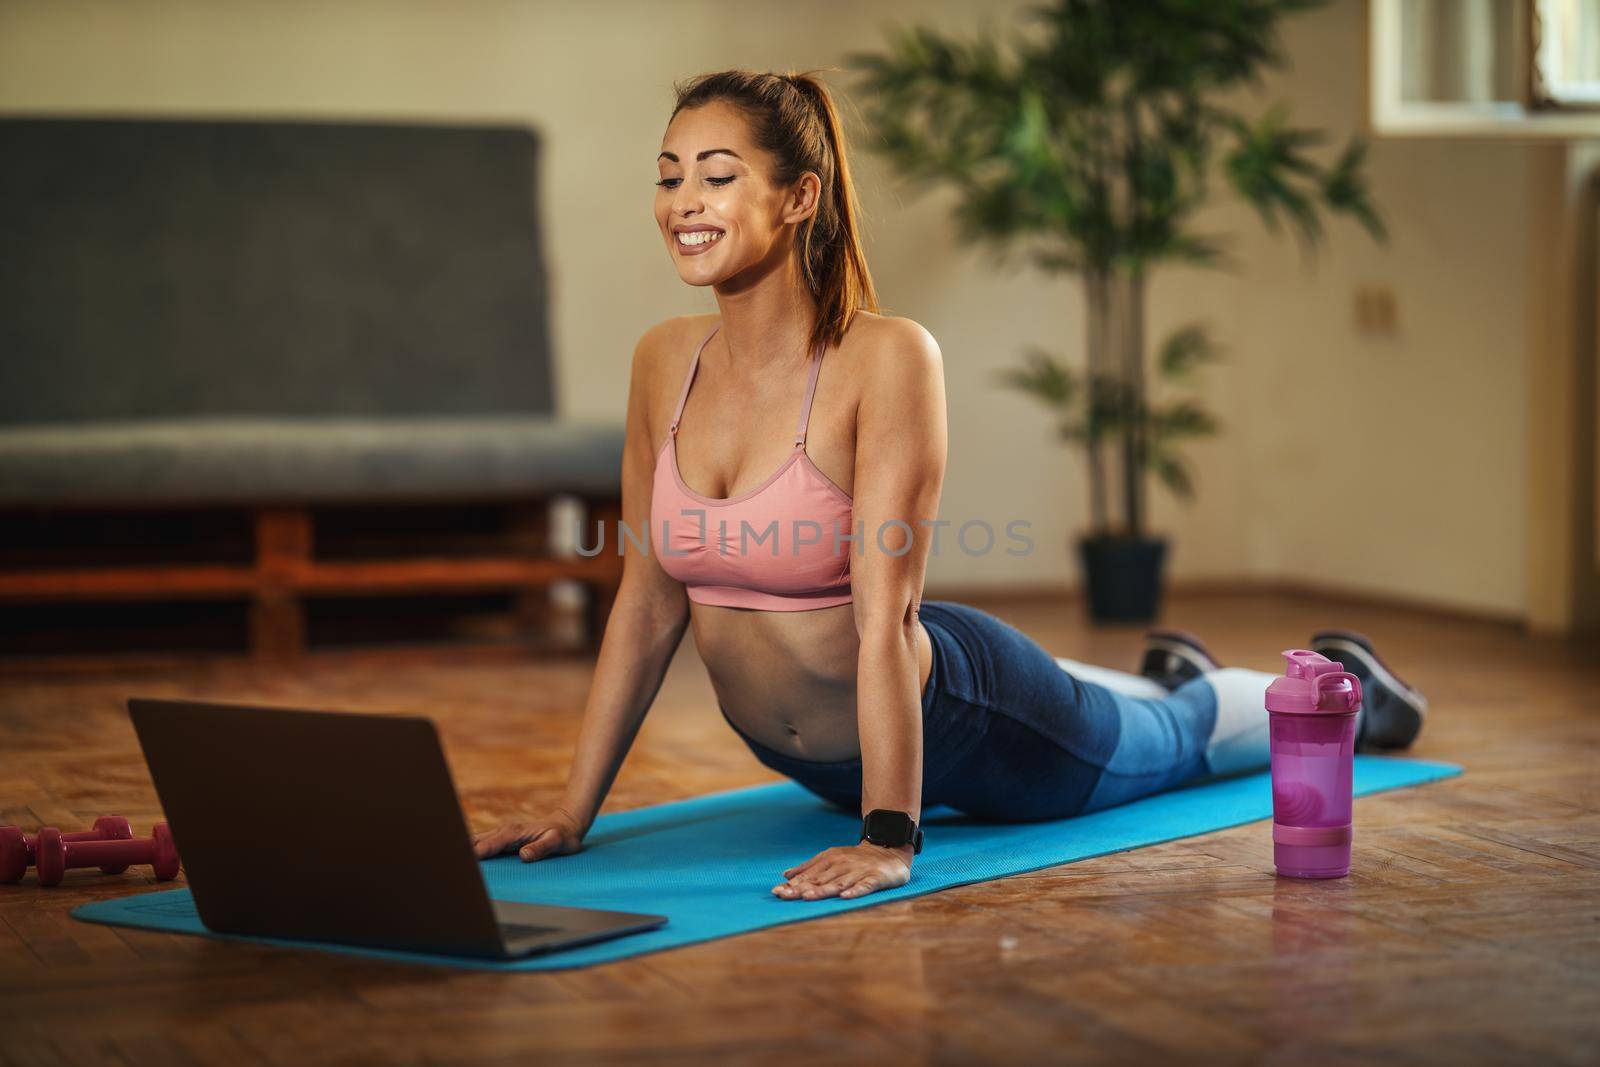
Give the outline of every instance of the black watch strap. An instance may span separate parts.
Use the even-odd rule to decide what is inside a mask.
[[[922,847],[922,831],[907,812],[884,809],[873,809],[864,817],[860,840],[867,840],[882,847],[895,848],[911,845],[914,854],[920,854]]]

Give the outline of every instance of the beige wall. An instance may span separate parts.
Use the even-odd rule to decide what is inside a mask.
[[[1374,146],[1372,174],[1395,236],[1385,251],[1341,223],[1316,264],[1304,264],[1291,241],[1271,239],[1237,206],[1218,206],[1210,221],[1235,233],[1240,270],[1231,276],[1178,271],[1159,278],[1152,297],[1153,335],[1192,318],[1207,318],[1232,349],[1206,390],[1229,432],[1196,449],[1201,497],[1185,510],[1154,490],[1156,524],[1175,538],[1174,573],[1179,579],[1293,578],[1516,616],[1527,607],[1525,483],[1526,149],[1516,144],[1388,141]],[[800,67],[838,65],[846,51],[874,46],[887,20],[926,19],[953,30],[1005,19],[1022,4],[809,2],[391,3],[40,3],[0,0],[0,108],[8,111],[518,121],[538,126],[547,141],[543,212],[548,225],[561,405],[575,415],[621,414],[629,355],[640,332],[663,316],[715,308],[710,294],[678,283],[650,219],[654,158],[676,79],[719,66]],[[1081,353],[1081,301],[1071,284],[1033,274],[1001,275],[955,242],[943,194],[910,201],[872,155],[856,151],[873,272],[891,312],[919,319],[941,342],[948,370],[952,449],[942,511],[948,520],[1029,518],[1038,547],[1032,557],[942,555],[931,564],[929,585],[1073,581],[1065,545],[1086,519],[1080,460],[1051,442],[1042,412],[989,384],[991,373],[1033,342]],[[1294,71],[1271,82],[1300,118],[1342,136],[1363,124],[1363,4],[1349,0],[1290,24]],[[1351,308],[1355,287],[1389,286],[1398,294],[1399,333],[1373,341],[1354,331]]]

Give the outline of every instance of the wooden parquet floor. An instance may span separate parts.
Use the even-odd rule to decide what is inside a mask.
[[[1210,595],[1175,599],[1164,622],[1196,630],[1226,662],[1276,671],[1279,649],[1300,646],[1319,625],[1346,625],[1370,632],[1388,661],[1430,696],[1433,715],[1412,754],[1464,763],[1464,777],[1357,801],[1354,871],[1347,880],[1305,884],[1273,877],[1268,824],[1253,825],[590,969],[537,975],[457,972],[77,923],[67,912],[80,902],[155,888],[147,873],[70,872],[63,887],[0,886],[0,1064],[647,1063],[1150,1063],[1166,1057],[1233,1063],[1597,1063],[1600,1047],[1600,656],[1593,644],[1528,639],[1504,627],[1325,600]],[[0,823],[86,827],[101,813],[126,814],[142,834],[160,814],[121,702],[129,695],[188,696],[353,710],[421,712],[437,717],[470,818],[480,826],[532,809],[559,790],[590,675],[585,659],[537,661],[495,650],[325,653],[293,673],[267,675],[238,660],[94,674],[12,673],[0,678]],[[608,802],[609,811],[771,780],[721,721],[692,646],[685,644]],[[1089,630],[1076,603],[971,601],[1033,634],[1055,654],[1131,668],[1140,633]]]

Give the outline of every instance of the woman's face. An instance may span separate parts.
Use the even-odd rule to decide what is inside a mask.
[[[814,212],[819,184],[816,176],[808,172],[793,186],[783,189],[771,183],[772,156],[751,144],[743,115],[727,103],[717,102],[679,112],[668,126],[658,158],[659,177],[655,199],[655,217],[682,280],[699,287],[720,282],[755,264],[778,262],[793,251],[795,230]]]

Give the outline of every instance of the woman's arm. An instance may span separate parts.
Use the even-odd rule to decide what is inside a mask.
[[[922,726],[916,614],[938,509],[946,462],[947,430],[941,353],[935,339],[912,319],[883,319],[867,365],[857,415],[853,518],[858,536],[851,559],[852,599],[860,642],[856,702],[863,771],[862,814],[877,808],[904,811],[920,822],[922,771]],[[784,872],[792,891],[777,895],[810,900],[833,895],[854,896],[903,883],[909,876],[912,848],[892,851],[865,843],[829,850],[806,865]]]
[[[594,820],[656,694],[688,626],[688,603],[683,585],[662,571],[654,551],[645,554],[623,537],[623,578],[606,625],[560,807],[544,818],[502,826],[477,836],[476,849],[480,858],[518,849],[524,859],[536,859],[554,852],[573,851]],[[636,348],[632,364],[622,476],[622,521],[639,541],[648,535],[657,440],[647,411],[658,361],[651,357],[679,332],[665,322],[645,334]],[[604,552],[617,552],[619,530],[604,530]],[[585,533],[586,543],[596,535],[592,530]]]
[[[863,768],[862,814],[876,808],[901,810],[920,820],[922,774],[921,715],[915,610],[920,598],[932,537],[931,523],[937,516],[946,462],[947,435],[941,352],[927,330],[909,319],[890,319],[897,328],[892,339],[873,355],[858,412],[853,517],[863,538],[852,557],[852,596],[860,646],[857,686],[857,710]]]
[[[625,538],[623,578],[605,629],[562,804],[587,829],[597,813],[680,644],[688,625],[689,607],[684,586],[661,568],[656,552],[642,553]],[[665,324],[647,332],[636,351],[632,367],[623,472],[622,521],[637,540],[648,536],[657,439],[649,418],[649,398],[656,392],[650,386],[659,362],[648,354],[679,332]],[[606,530],[606,551],[615,551],[617,530]]]

